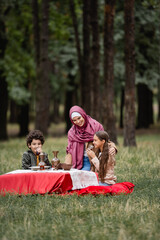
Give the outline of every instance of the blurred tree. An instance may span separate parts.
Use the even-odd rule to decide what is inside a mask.
[[[105,3],[105,9],[104,30],[104,90],[103,111],[103,125],[106,130],[109,134],[110,138],[113,142],[117,143],[117,137],[115,121],[114,110],[113,104],[114,100],[114,71],[113,67],[114,63],[114,57],[113,36],[113,29],[115,10],[115,0],[106,0]]]
[[[90,113],[92,117],[98,120],[99,118],[100,120],[100,110],[99,112],[100,104],[100,72],[100,50],[99,35],[99,31],[98,12],[99,7],[98,4],[98,0],[92,0],[90,6],[90,15],[91,35],[92,39],[91,44],[91,66],[90,70],[91,86],[90,84],[91,99]]]
[[[73,31],[71,15],[69,9],[68,1],[64,2],[56,1],[56,3],[51,3],[50,20],[49,24],[50,30],[49,52],[49,56],[50,60],[53,64],[51,71],[51,83],[52,89],[51,95],[52,101],[59,103],[64,105],[64,111],[62,116],[62,111],[59,111],[60,115],[59,116],[59,121],[63,120],[63,122],[65,118],[66,128],[66,132],[70,128],[71,124],[69,117],[69,109],[75,104],[79,105],[80,95],[80,76],[79,65],[77,64],[77,60],[76,49],[74,46],[74,35]],[[76,11],[78,8],[78,3],[76,3]]]
[[[19,112],[18,106],[15,101],[11,100],[10,99],[9,105],[10,109],[10,113],[9,122],[12,123],[17,123],[18,121],[18,110]]]
[[[99,82],[100,58],[99,33],[98,12],[99,8],[97,0],[91,1],[83,1],[82,10],[83,23],[82,30],[82,34],[79,33],[78,28],[79,26],[76,13],[77,8],[75,6],[75,0],[70,0],[70,8],[72,19],[74,29],[76,46],[78,59],[78,63],[80,75],[80,90],[81,100],[80,104],[86,110],[87,114],[91,115],[99,121],[100,115],[99,101],[100,93],[100,80]],[[82,45],[79,40],[82,39]],[[81,45],[84,47],[81,50]],[[79,8],[82,6],[80,4]]]
[[[120,120],[119,127],[122,128],[123,128],[123,116],[124,102],[124,87],[122,87],[121,90],[120,106]]]
[[[66,91],[65,106],[65,110],[64,114],[66,122],[66,133],[68,133],[69,129],[70,129],[72,124],[69,117],[69,111],[71,107],[75,104],[75,98],[74,100],[75,94],[75,90],[76,86],[74,86],[75,81],[75,77],[72,73],[72,71],[69,71],[68,76],[69,82],[68,82],[71,87]],[[68,67],[71,69],[73,69],[73,63],[71,59],[69,62],[68,60]]]
[[[47,133],[49,121],[49,108],[50,94],[49,73],[50,68],[49,65],[48,50],[49,30],[48,26],[49,14],[49,0],[42,0],[42,18],[41,31],[39,35],[39,28],[38,7],[38,2],[33,0],[32,3],[33,11],[34,35],[35,41],[34,39],[35,44],[36,56],[37,71],[36,88],[36,109],[35,124],[35,128],[40,130],[46,135]],[[40,46],[41,47],[37,46],[37,42],[39,42]]]
[[[136,76],[137,88],[138,114],[137,112],[137,128],[148,128],[153,122],[153,89],[158,86],[158,64],[157,66],[158,58],[158,40],[157,36],[158,22],[158,16],[155,10],[155,1],[150,1],[148,2],[144,1],[140,2],[138,1],[135,6],[137,10],[139,8],[138,12],[136,11],[135,18],[137,22],[141,21],[140,22],[136,29],[136,48],[137,52],[136,61],[137,72]],[[150,42],[152,38],[152,43]],[[142,100],[142,95],[144,97]],[[143,21],[142,19],[143,16]]]
[[[2,66],[0,68],[0,140],[6,140],[8,136],[7,135],[7,117],[8,99],[7,84],[6,80]],[[6,28],[4,18],[7,13],[7,10],[3,12],[4,8],[3,10],[2,5],[0,5],[0,27],[1,25],[0,32],[0,61],[1,63],[4,59],[7,42],[6,33]]]
[[[134,0],[125,0],[124,7],[125,28],[125,65],[126,69],[125,84],[125,108],[124,129],[124,146],[136,146],[135,133],[135,117],[136,119],[135,110],[135,37],[134,32],[135,32],[134,11]]]
[[[33,78],[34,72],[31,50],[30,43],[31,43],[30,32],[30,25],[29,23],[31,18],[30,7],[28,6],[28,2],[18,1],[9,1],[5,3],[5,7],[8,7],[9,11],[5,19],[5,22],[7,30],[6,35],[7,39],[7,43],[3,65],[5,75],[8,86],[8,92],[10,100],[15,102],[18,109],[16,117],[20,127],[19,136],[23,136],[28,133],[29,115],[29,103],[31,95],[28,88],[29,84],[29,81]],[[12,114],[12,111],[9,113]],[[12,118],[12,116],[9,117]]]
[[[78,29],[77,14],[76,16],[75,7],[74,0],[69,0],[70,8],[70,9],[72,20],[74,30],[75,38],[76,47],[78,59],[78,64],[79,68],[80,78],[81,80],[82,75],[81,77],[82,73],[82,58],[81,47],[79,34]]]
[[[159,19],[158,17],[159,21],[158,20],[159,24],[159,29],[158,27],[159,32],[158,30],[159,35],[158,33],[159,38],[159,42],[158,40],[159,44],[159,66],[157,67],[159,67],[158,71],[159,69],[159,73],[158,86],[158,113],[157,120],[160,121],[160,9],[160,3],[158,8],[159,12],[159,15],[158,13]]]
[[[135,62],[136,66],[135,69],[136,73],[135,78],[137,89],[137,110],[139,105],[138,98],[138,84],[144,84],[148,87],[151,92],[150,95],[156,92],[155,89],[158,89],[157,84],[159,75],[157,62],[158,62],[159,43],[158,40],[158,22],[159,24],[158,15],[158,1],[154,0],[152,1],[142,0],[136,0],[135,3],[135,26],[136,24],[135,33]],[[117,1],[116,5],[115,28],[114,38],[115,40],[115,59],[114,63],[115,83],[114,87],[115,87],[116,96],[120,98],[121,97],[122,102],[118,104],[120,111],[120,126],[123,127],[123,99],[124,77],[124,32],[123,7],[123,3]],[[145,109],[145,106],[142,102],[141,106],[141,110],[139,114],[143,114],[143,106]],[[152,101],[149,106],[150,106],[150,115],[152,114],[153,106],[152,108]],[[152,116],[147,116],[146,121],[150,118]],[[148,100],[151,99],[148,94]],[[141,115],[143,119],[145,115]],[[120,94],[121,90],[122,92],[121,96]],[[138,111],[137,113],[137,117],[138,119]],[[137,125],[139,125],[137,121]]]
[[[158,112],[157,121],[160,121],[160,80],[158,80]]]
[[[159,69],[159,73],[158,86],[158,98],[157,96],[158,100],[158,110],[157,121],[160,121],[160,4],[159,6],[159,32],[158,37],[159,35],[159,67],[158,65]]]
[[[18,120],[19,120],[20,129],[19,136],[21,137],[26,136],[29,130],[29,101],[25,103],[20,105],[20,111]],[[30,52],[30,48],[28,44],[29,42],[30,36],[30,32],[29,25],[27,25],[26,27],[25,25],[24,36],[21,46],[24,51],[29,52]],[[29,90],[29,84],[31,81],[30,73],[29,72],[29,68],[28,70],[26,66],[27,78],[27,79],[25,83],[24,84],[24,88],[27,90]]]
[[[146,84],[139,83],[137,86],[137,91],[138,107],[138,111],[137,128],[147,128],[151,125],[149,124],[153,124],[153,94],[151,90],[150,90]]]
[[[86,110],[87,114],[90,114],[91,98],[91,93],[90,88],[91,84],[91,80],[90,76],[91,76],[90,72],[91,66],[90,56],[91,52],[90,45],[90,7],[91,1],[89,0],[87,1],[83,0],[83,49],[82,68],[81,89],[81,95],[82,107]]]
[[[39,8],[38,1],[36,0],[32,0],[32,7],[33,21],[33,25],[34,41],[35,55],[35,59],[37,70],[38,72],[38,69],[40,61],[40,28],[39,23],[40,25],[39,14]]]
[[[124,1],[123,3],[118,1],[116,1],[116,12],[114,20],[114,86],[115,98],[117,102],[117,104],[115,104],[115,110],[116,114],[117,122],[121,129],[122,127],[123,129],[123,121],[124,115],[123,117],[124,109],[124,89],[125,81],[124,83],[125,75],[125,68],[124,61],[125,63],[124,56]]]

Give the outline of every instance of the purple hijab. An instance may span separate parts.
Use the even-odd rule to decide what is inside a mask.
[[[81,169],[83,165],[83,161],[84,145],[85,142],[93,141],[93,137],[96,132],[102,130],[104,130],[103,126],[98,122],[85,113],[85,112],[81,107],[77,106],[73,106],[70,110],[69,115],[70,119],[73,124],[73,125],[68,132],[68,145],[66,151],[72,155],[72,162],[73,168]],[[81,115],[85,120],[84,126],[80,127],[73,123],[71,116],[71,115],[73,112],[77,112],[81,114]]]

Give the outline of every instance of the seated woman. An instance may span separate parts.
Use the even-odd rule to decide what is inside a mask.
[[[92,118],[88,115],[85,112],[81,107],[77,106],[73,106],[70,110],[69,115],[70,119],[73,124],[73,125],[68,132],[68,145],[66,150],[67,154],[65,159],[65,163],[70,164],[72,164],[72,167],[78,169],[89,171],[90,171],[91,166],[86,150],[88,146],[88,143],[93,141],[94,134],[98,131],[102,130],[103,131],[104,129],[102,125],[97,121]],[[110,154],[115,154],[116,150],[114,143],[110,142],[110,149],[109,147]]]

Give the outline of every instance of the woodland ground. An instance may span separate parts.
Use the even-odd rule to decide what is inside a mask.
[[[112,196],[100,196],[96,197],[88,195],[79,197],[75,195],[71,196],[46,195],[44,196],[10,196],[0,197],[0,240],[17,240],[21,239],[26,240],[30,239],[37,240],[49,240],[53,239],[60,240],[78,239],[87,240],[140,240],[156,240],[160,239],[160,213],[159,209],[160,195],[160,176],[159,172],[160,166],[160,138],[159,129],[152,129],[144,132],[137,129],[136,133],[137,148],[123,148],[123,138],[120,131],[118,137],[118,153],[116,157],[117,165],[116,163],[115,171],[119,182],[127,181],[135,183],[135,187],[133,193],[128,195]],[[2,141],[0,144],[0,174],[21,168],[21,158],[22,154],[26,149],[25,138],[18,138],[10,132],[10,136],[9,141]],[[46,139],[44,146],[44,151],[48,153],[51,160],[53,150],[59,150],[59,158],[63,163],[67,141],[66,135],[57,137],[51,131],[49,135]],[[62,126],[56,126],[57,133],[61,132]]]

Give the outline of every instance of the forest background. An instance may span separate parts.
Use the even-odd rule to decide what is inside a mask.
[[[104,127],[109,133],[111,140],[117,143],[117,129],[123,128],[124,146],[136,146],[135,129],[150,128],[155,125],[159,127],[160,115],[160,5],[158,0],[130,0],[126,1],[104,0],[90,0],[86,1],[62,0],[57,1],[41,0],[0,0],[0,126],[0,140],[7,140],[9,135],[7,128],[8,124],[19,124],[19,136],[24,136],[29,132],[31,122],[34,129],[41,129],[46,136],[51,124],[65,123],[65,134],[71,126],[69,118],[69,109],[74,105],[82,106],[88,114],[102,123]]]

